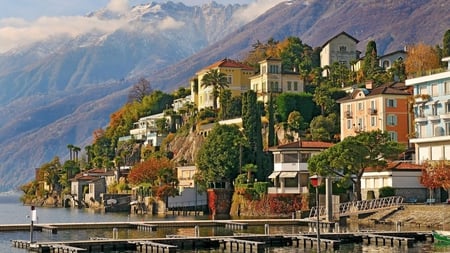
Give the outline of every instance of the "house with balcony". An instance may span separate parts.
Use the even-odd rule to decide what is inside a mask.
[[[211,70],[217,70],[221,73],[226,74],[228,81],[228,87],[227,89],[231,91],[233,97],[235,96],[239,96],[247,91],[250,87],[250,77],[254,75],[255,71],[252,67],[231,59],[225,58],[210,65],[198,71],[190,81],[191,87],[191,99],[195,104],[198,110],[204,108],[213,107],[213,87],[203,87],[202,82],[203,77]],[[217,106],[220,106],[219,102]]]
[[[408,145],[408,136],[411,131],[410,121],[412,116],[410,112],[409,104],[408,100],[411,96],[412,92],[403,82],[390,82],[374,88],[369,81],[364,88],[353,88],[346,97],[342,98],[337,101],[340,105],[341,139],[342,140],[349,136],[354,136],[359,133],[365,131],[369,131],[380,130],[388,133],[392,140]]]
[[[406,85],[413,88],[414,98],[414,102],[413,109],[415,117],[414,124],[414,134],[410,141],[415,146],[415,158],[418,163],[427,161],[450,160],[450,57],[446,57],[441,60],[448,63],[448,68],[439,70],[430,71],[429,74],[413,78],[410,78],[405,81]]]
[[[300,93],[304,91],[304,82],[300,75],[300,73],[294,69],[292,70],[287,70],[283,68],[281,59],[271,57],[259,62],[259,72],[255,75],[250,78],[250,89],[256,92],[257,96],[257,100],[266,103],[269,101],[270,95],[275,96],[279,94],[288,92],[293,93]]]
[[[349,68],[351,67],[352,62],[359,59],[360,52],[356,48],[359,41],[347,33],[346,32],[342,32],[331,38],[322,45],[322,49],[320,53],[320,67],[325,68],[325,66],[330,66],[336,62],[343,64]],[[327,76],[328,74],[326,70],[324,70],[322,74],[323,76]]]
[[[331,143],[316,141],[297,141],[294,142],[269,148],[269,151],[273,154],[274,162],[274,170],[268,177],[273,183],[273,187],[268,187],[268,194],[295,194],[308,193],[309,177],[308,165],[307,162],[309,158],[334,145]]]

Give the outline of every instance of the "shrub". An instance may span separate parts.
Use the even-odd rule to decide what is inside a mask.
[[[383,187],[379,189],[379,197],[381,198],[386,197],[395,196],[395,189],[393,187],[385,186],[387,187]]]

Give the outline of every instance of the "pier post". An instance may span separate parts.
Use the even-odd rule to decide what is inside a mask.
[[[269,224],[265,224],[264,227],[265,235],[269,235],[270,233],[270,231]]]
[[[194,228],[195,232],[195,237],[199,237],[200,235],[199,227],[197,224]]]
[[[117,228],[113,228],[113,239],[118,239],[118,229]]]
[[[37,216],[35,208],[35,206],[31,206],[31,216],[30,233],[30,243],[34,243],[33,239],[34,227],[34,222],[37,221]]]

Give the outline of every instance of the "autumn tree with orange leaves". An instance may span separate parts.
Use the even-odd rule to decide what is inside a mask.
[[[152,157],[147,160],[140,163],[134,166],[130,172],[128,179],[129,183],[135,186],[140,186],[138,185],[145,184],[150,185],[153,195],[161,199],[165,199],[165,197],[170,196],[174,196],[176,193],[176,187],[178,184],[175,168],[171,161],[166,158],[160,158]]]
[[[429,70],[436,69],[440,67],[440,62],[439,55],[435,48],[431,46],[427,45],[423,43],[418,43],[418,44],[407,47],[407,57],[405,60],[405,69],[407,74],[409,75],[422,72]]]
[[[429,189],[430,193],[430,198],[432,198],[432,194],[434,189],[440,188],[444,188],[448,191],[450,188],[450,161],[439,161],[437,162],[426,162],[425,167],[422,171],[422,174],[420,178],[420,183]]]

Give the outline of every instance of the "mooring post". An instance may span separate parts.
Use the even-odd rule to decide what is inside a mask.
[[[37,216],[35,208],[35,206],[31,206],[31,217],[30,234],[30,244],[33,243],[34,243],[33,238],[34,226],[34,222],[37,221]]]

